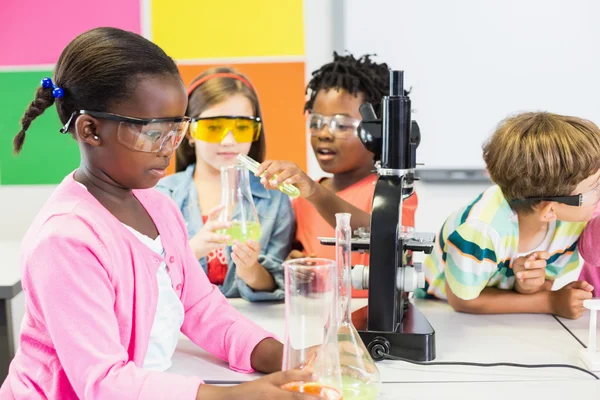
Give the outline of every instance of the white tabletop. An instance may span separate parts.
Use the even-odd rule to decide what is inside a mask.
[[[16,241],[0,241],[0,253],[2,256],[0,260],[0,298],[11,298],[19,292],[21,291],[20,280],[20,265],[19,261],[20,255],[19,251],[20,247],[20,242]]]
[[[475,399],[496,400],[519,399],[527,399],[562,400],[567,399],[588,400],[597,399],[600,394],[600,383],[596,381],[571,381],[557,380],[558,381],[534,382],[529,381],[513,382],[448,382],[432,384],[420,383],[384,384],[379,398],[383,400],[412,399],[425,400],[456,400]]]
[[[446,303],[437,301],[415,301],[418,307],[428,319],[436,331],[436,361],[507,362],[532,364],[549,363],[573,364],[582,367],[578,353],[582,346],[550,315],[471,315],[454,312]],[[591,377],[581,372],[568,369],[530,369],[503,367],[488,368],[453,366],[418,366],[396,361],[385,361],[377,364],[384,383],[461,382],[550,381],[564,380],[589,381]],[[253,379],[260,375],[243,375],[229,370],[225,363],[210,356],[184,338],[180,341],[171,372],[187,375],[197,375],[206,380],[222,380],[241,381]],[[265,328],[282,338],[284,330],[284,313],[282,304],[257,304],[234,298],[230,303],[243,314]],[[365,304],[366,300],[353,300],[354,310]]]
[[[584,315],[580,318],[576,320],[566,319],[567,318],[557,317],[573,335],[578,339],[587,347],[589,340],[589,332],[590,312],[586,311]],[[600,329],[597,329],[597,344],[600,344]],[[581,345],[580,348],[584,348]]]

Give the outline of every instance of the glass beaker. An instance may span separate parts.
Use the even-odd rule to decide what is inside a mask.
[[[287,390],[310,394],[329,400],[342,400],[339,355],[337,340],[337,269],[334,261],[316,258],[303,258],[284,262],[285,292],[285,330],[284,349],[282,370],[310,367],[319,378],[317,382],[291,382],[282,387]]]
[[[228,245],[232,246],[234,239],[243,243],[249,239],[258,242],[261,236],[261,228],[250,189],[249,177],[248,170],[239,164],[221,168],[221,184],[222,188],[221,197],[221,205],[224,207],[219,216],[219,221],[224,222],[231,222],[231,227],[220,230],[216,233],[230,235],[230,240]]]
[[[336,261],[338,273],[338,322],[337,333],[341,371],[343,400],[354,399],[366,400],[377,398],[381,381],[379,372],[372,358],[352,322],[351,315],[351,297],[352,293],[351,272],[351,233],[350,221],[351,215],[348,213],[336,213]]]

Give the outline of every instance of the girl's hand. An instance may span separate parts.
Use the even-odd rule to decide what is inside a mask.
[[[244,243],[234,240],[232,250],[231,257],[236,266],[236,271],[239,277],[246,281],[245,277],[252,275],[255,268],[254,267],[258,266],[258,259],[260,252],[260,244],[252,240],[248,240]]]
[[[255,176],[260,176],[262,184],[268,189],[276,189],[280,183],[286,183],[294,185],[299,189],[301,197],[307,198],[313,195],[316,191],[319,184],[313,180],[299,167],[295,163],[287,161],[277,161],[267,160],[261,164]]]
[[[209,212],[207,221],[197,234],[190,239],[189,243],[194,252],[197,259],[207,256],[212,250],[225,248],[230,239],[230,236],[216,233],[216,231],[231,227],[231,222],[219,222],[218,217],[225,206],[219,205],[210,210]]]
[[[244,383],[239,385],[227,387],[222,387],[207,385],[200,385],[197,396],[197,400],[206,399],[217,399],[272,400],[315,400],[319,398],[296,392],[287,391],[281,388],[282,385],[293,382],[307,382],[316,381],[317,377],[313,375],[310,371],[302,370],[289,370],[268,375],[254,381]]]

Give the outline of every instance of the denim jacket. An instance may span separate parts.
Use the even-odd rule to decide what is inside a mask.
[[[295,221],[289,197],[278,191],[267,190],[260,182],[259,178],[250,173],[250,187],[261,227],[261,235],[260,242],[261,250],[258,261],[273,277],[277,288],[272,292],[261,292],[255,291],[236,275],[236,268],[231,258],[231,247],[227,247],[228,269],[224,282],[218,287],[226,297],[241,297],[249,301],[257,301],[280,300],[284,298],[284,277],[282,264],[290,252],[294,233]],[[203,226],[202,214],[198,202],[198,192],[193,177],[196,164],[192,164],[184,171],[165,177],[157,184],[156,189],[172,198],[180,209],[186,223],[189,238],[193,237]],[[206,273],[207,271],[207,260],[205,256],[198,261]]]

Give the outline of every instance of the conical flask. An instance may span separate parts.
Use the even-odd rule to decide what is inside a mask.
[[[381,381],[379,372],[374,362],[352,322],[351,317],[351,296],[352,292],[351,279],[351,240],[350,213],[337,213],[336,218],[336,260],[338,272],[338,321],[337,334],[339,347],[343,395],[344,400],[356,399],[365,400],[377,398]]]
[[[339,354],[337,339],[337,269],[334,261],[316,258],[304,258],[284,262],[285,292],[285,328],[284,349],[282,370],[286,370],[309,367],[319,378],[317,382],[291,382],[282,387],[287,390],[310,394],[327,400],[342,400]]]
[[[219,216],[219,221],[224,222],[232,222],[229,228],[221,230],[217,233],[229,235],[231,239],[228,245],[232,245],[235,239],[243,243],[250,239],[259,242],[261,235],[261,230],[259,221],[250,189],[249,177],[248,170],[239,164],[221,168],[221,184],[222,188],[221,199],[221,204],[224,208]]]

